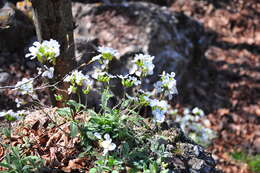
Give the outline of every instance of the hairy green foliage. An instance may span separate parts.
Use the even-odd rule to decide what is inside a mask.
[[[1,163],[0,161],[0,166],[6,168],[7,170],[1,172],[6,173],[27,173],[34,172],[43,166],[44,162],[42,159],[36,156],[27,156],[21,152],[23,151],[17,145],[17,147],[10,147],[10,149],[9,153],[5,155],[4,159]]]

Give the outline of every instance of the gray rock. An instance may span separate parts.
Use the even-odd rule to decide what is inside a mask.
[[[202,150],[198,148],[202,148],[200,147],[191,143],[189,143],[185,141],[185,143],[177,143],[178,148],[181,152],[182,150],[182,154],[185,158],[192,157],[198,157],[201,151]]]
[[[203,160],[195,158],[193,158],[189,160],[188,163],[191,168],[191,169],[196,170],[198,170],[202,168],[205,163]]]
[[[32,22],[31,19],[24,14],[20,10],[16,9],[14,5],[10,3],[6,2],[3,1],[1,6],[0,7],[0,52],[12,52],[23,51],[23,50],[26,45],[34,35],[34,27]]]
[[[8,81],[10,78],[10,74],[6,72],[0,72],[0,85],[4,84],[4,83],[8,82]]]
[[[154,75],[149,78],[148,87],[150,86],[149,83],[153,83],[158,79],[158,75],[163,71],[170,72],[174,71],[177,75],[177,80],[181,81],[184,73],[186,72],[188,64],[194,61],[198,61],[203,56],[206,45],[202,27],[198,23],[179,13],[175,13],[153,4],[148,3],[134,2],[136,3],[112,4],[114,5],[100,4],[90,4],[74,3],[73,8],[73,13],[78,27],[75,30],[75,34],[77,51],[76,55],[81,56],[81,61],[87,61],[92,57],[94,49],[88,51],[80,49],[89,43],[94,40],[101,45],[111,47],[118,50],[120,54],[120,58],[111,63],[111,73],[117,74],[120,73],[127,73],[130,63],[129,63],[135,53],[146,53],[155,56],[154,62],[156,65]]]

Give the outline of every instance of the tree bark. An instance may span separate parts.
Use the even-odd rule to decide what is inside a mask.
[[[60,89],[51,88],[49,89],[50,93],[50,98],[53,105],[59,107],[63,107],[64,101],[68,100],[69,96],[65,91],[68,87],[68,85],[62,81],[64,76],[74,68],[76,64],[74,57],[74,49],[73,24],[72,9],[71,4],[71,0],[32,0],[33,14],[33,18],[36,29],[38,41],[42,42],[44,40],[48,40],[53,39],[58,41],[61,46],[60,49],[60,55],[57,59],[56,65],[54,67],[55,71],[54,72],[54,79],[48,81],[52,84],[59,82],[57,86]],[[62,95],[63,99],[60,101],[55,100],[54,94]]]

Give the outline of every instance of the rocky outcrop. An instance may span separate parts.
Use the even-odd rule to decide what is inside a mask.
[[[158,78],[157,76],[163,71],[171,72],[172,71],[176,72],[178,81],[181,81],[184,74],[189,64],[200,60],[203,56],[207,43],[203,29],[200,24],[194,21],[182,14],[172,12],[162,7],[148,3],[134,2],[136,3],[128,3],[108,5],[104,4],[90,4],[74,3],[73,7],[73,11],[76,21],[77,28],[75,30],[75,35],[77,48],[77,55],[82,57],[83,61],[88,60],[93,55],[89,49],[82,49],[83,45],[95,40],[100,45],[108,46],[118,50],[120,54],[120,58],[115,62],[112,63],[112,73],[126,73],[129,65],[129,60],[133,59],[133,54],[143,52],[155,56],[154,64],[156,64],[155,73],[150,79],[150,83],[155,82]]]
[[[215,168],[216,164],[210,153],[206,152],[203,148],[194,142],[189,138],[185,136],[180,127],[172,120],[168,120],[161,125],[161,130],[162,130],[161,134],[164,136],[168,136],[170,137],[166,140],[157,136],[153,138],[166,146],[166,152],[172,153],[168,156],[167,163],[171,166],[170,171],[177,173],[220,173],[220,171]]]
[[[2,1],[0,5],[0,53],[3,52],[18,52],[24,49],[26,44],[31,41],[30,40],[34,34],[34,27],[32,22],[31,19],[24,14],[20,10],[16,9],[14,5],[10,3],[3,1]]]

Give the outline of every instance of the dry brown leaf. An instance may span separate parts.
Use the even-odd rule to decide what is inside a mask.
[[[2,161],[5,154],[5,150],[2,144],[0,144],[0,163]]]
[[[70,172],[75,169],[80,169],[84,168],[85,164],[85,161],[89,159],[86,158],[75,158],[77,159],[70,160],[68,166],[63,168],[62,170],[66,172]]]

